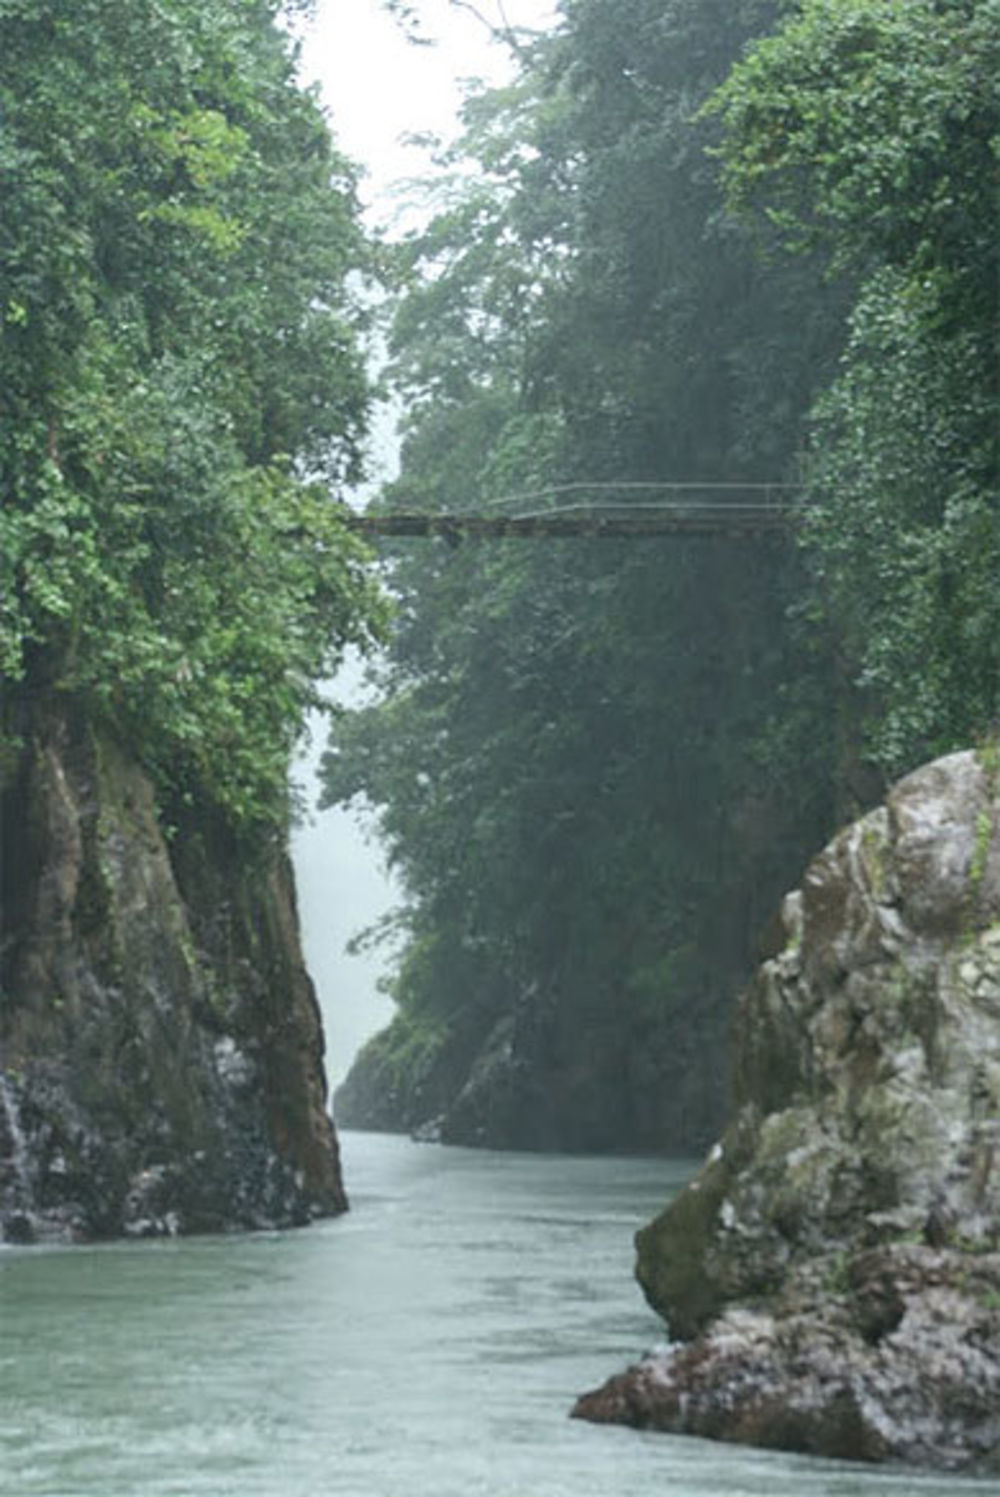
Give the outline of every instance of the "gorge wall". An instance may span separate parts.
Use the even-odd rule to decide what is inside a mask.
[[[735,1116],[701,1171],[664,1212],[638,1235],[638,1277],[647,1297],[667,1322],[673,1342],[577,1403],[579,1416],[841,1457],[1000,1469],[1000,753],[994,748],[950,755],[901,780],[881,806],[840,834],[808,868],[801,887],[784,902],[782,946],[761,966],[739,1009]]]
[[[661,1152],[666,1145],[677,1152],[697,1151],[711,1139],[723,1114],[727,1071],[720,989],[655,1016],[623,996],[592,1013],[573,989],[545,993],[530,988],[508,1012],[484,1020],[474,1005],[448,1025],[422,1027],[403,1012],[366,1044],[334,1098],[338,1122],[352,1128],[407,1132],[448,1144],[560,1152]]]
[[[296,1224],[346,1208],[335,1137],[327,1112],[322,1030],[313,988],[301,957],[292,876],[282,846],[246,849],[210,818],[187,807],[169,823],[158,813],[150,781],[126,752],[69,709],[38,706],[19,722],[19,746],[4,772],[0,1021],[0,1237],[15,1241],[163,1234]]]

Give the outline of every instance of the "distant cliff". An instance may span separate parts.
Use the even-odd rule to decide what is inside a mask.
[[[721,996],[700,995],[653,1019],[647,1009],[623,998],[616,1009],[607,1004],[600,1013],[586,1013],[575,991],[544,994],[534,987],[503,1017],[484,1017],[473,1002],[447,1024],[424,1027],[404,1012],[366,1044],[334,1098],[337,1121],[351,1128],[412,1132],[420,1137],[457,1145],[557,1151],[698,1151],[711,1139],[724,1115],[726,1062]]]
[[[281,846],[248,849],[192,806],[169,819],[158,813],[149,780],[123,747],[103,737],[72,711],[45,706],[30,711],[20,725],[20,747],[5,767],[2,809],[2,996],[0,1010],[0,1237],[15,1241],[165,1234],[299,1223],[345,1208],[334,1132],[327,1115],[322,1032],[312,985],[302,962],[290,866]]]
[[[785,900],[783,946],[761,967],[739,1010],[736,1115],[699,1175],[638,1238],[638,1278],[677,1342],[578,1402],[579,1416],[848,1458],[1000,1468],[1000,754],[995,749],[941,759],[899,782],[883,805],[840,834],[807,870],[801,889]]]

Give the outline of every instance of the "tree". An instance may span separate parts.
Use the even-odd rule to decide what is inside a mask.
[[[168,796],[207,796],[237,825],[272,826],[285,815],[287,757],[319,675],[331,667],[346,639],[367,640],[379,614],[363,552],[343,528],[326,489],[356,475],[368,397],[359,339],[362,321],[346,283],[370,258],[358,227],[351,171],[333,148],[318,104],[296,86],[293,56],[270,3],[202,0],[9,0],[2,10],[0,185],[6,207],[0,232],[0,443],[4,601],[0,648],[14,730],[20,705],[46,692],[67,696],[132,742]]]

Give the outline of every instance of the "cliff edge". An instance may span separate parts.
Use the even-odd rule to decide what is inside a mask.
[[[698,1176],[637,1238],[639,1282],[675,1340],[576,1404],[578,1417],[862,1460],[896,1459],[948,1467],[1000,1469],[1000,753],[952,754],[901,780],[881,806],[841,833],[808,868],[801,888],[784,901],[780,946],[760,968],[738,1012],[735,1117]]]
[[[279,845],[249,852],[209,819],[184,810],[170,826],[157,812],[151,784],[129,755],[72,712],[47,709],[33,712],[4,783],[0,997],[0,1239],[29,1242],[298,1224],[346,1208],[333,1129],[327,1114],[322,1032],[315,996],[301,957],[291,870]]]

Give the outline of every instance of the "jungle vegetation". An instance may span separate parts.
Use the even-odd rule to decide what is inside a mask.
[[[985,732],[1000,714],[1000,521],[997,492],[1000,0],[564,0],[552,34],[519,36],[511,85],[472,91],[431,222],[401,247],[373,246],[360,229],[354,170],[336,150],[317,99],[297,83],[294,50],[275,0],[1,0],[0,22],[0,658],[5,763],[41,704],[77,711],[128,746],[152,774],[162,805],[212,812],[251,843],[283,836],[289,816],[288,761],[305,716],[348,643],[373,644],[393,621],[375,705],[340,717],[325,764],[327,801],[366,800],[403,886],[395,1020],[360,1066],[407,1125],[444,1112],[460,1137],[574,1146],[684,1147],[713,1133],[723,1104],[727,1015],[769,912],[838,819],[875,797],[886,778]],[[388,379],[405,411],[401,473],[377,504],[469,512],[582,483],[611,501],[635,484],[791,485],[797,523],[770,537],[385,544],[379,569],[344,524],[342,500],[359,478],[371,395],[362,283],[388,274],[395,287]]]
[[[401,472],[381,506],[479,512],[513,497],[586,482],[612,501],[634,483],[793,484],[801,512],[786,538],[394,543],[383,551],[397,605],[390,649],[375,673],[381,699],[337,723],[325,767],[327,800],[366,799],[404,888],[394,1025],[371,1043],[344,1097],[363,1116],[374,1091],[395,1100],[375,1116],[410,1126],[442,1111],[446,1136],[593,1146],[687,1144],[712,1133],[724,1088],[727,1017],[767,916],[838,819],[875,797],[887,777],[976,737],[996,716],[1000,699],[1000,519],[997,496],[998,172],[1000,4],[983,0],[565,0],[553,35],[520,40],[516,81],[469,97],[451,185],[429,227],[406,244],[392,332],[392,380],[406,410]]]
[[[357,476],[369,395],[362,345],[363,319],[349,277],[370,273],[373,255],[360,230],[352,169],[335,151],[321,107],[296,81],[294,50],[269,0],[7,0],[0,8],[0,566],[0,646],[8,756],[34,703],[57,700],[120,738],[152,772],[164,804],[198,802],[250,837],[281,832],[288,813],[288,758],[321,676],[333,668],[346,641],[364,643],[379,626],[381,603],[363,551],[341,525],[335,496]]]

